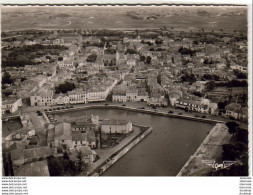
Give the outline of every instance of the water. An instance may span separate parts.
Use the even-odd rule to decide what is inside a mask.
[[[77,118],[87,117],[91,115],[98,115],[102,118],[123,119],[129,120],[136,124],[147,126],[152,126],[153,130],[154,131],[132,149],[103,174],[103,176],[175,176],[180,170],[189,158],[196,150],[207,135],[208,132],[212,129],[213,125],[208,123],[172,118],[154,115],[121,110],[113,109],[88,109],[90,110],[76,111],[65,113],[61,113],[54,117],[59,120],[63,120],[63,118]]]

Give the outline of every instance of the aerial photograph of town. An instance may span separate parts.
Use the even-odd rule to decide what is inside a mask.
[[[248,40],[247,6],[95,6],[38,6],[1,6],[1,52],[2,166],[2,176],[172,176],[249,176],[248,117]]]

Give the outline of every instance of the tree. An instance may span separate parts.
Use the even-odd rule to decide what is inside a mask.
[[[96,54],[92,54],[88,56],[86,60],[88,62],[93,62],[94,64],[95,60],[96,62],[97,56]]]
[[[194,74],[190,74],[186,73],[181,77],[181,81],[184,82],[188,82],[193,83],[197,81],[197,80]]]
[[[6,96],[7,97],[13,93],[13,90],[11,89],[5,89],[7,90],[2,90],[2,94]]]
[[[227,102],[218,102],[218,109],[225,109],[225,108],[227,104]]]
[[[125,53],[126,54],[137,54],[137,51],[133,49],[127,49]]]
[[[228,132],[234,136],[234,135],[237,131],[238,130],[239,124],[233,121],[231,122],[227,122],[226,125],[228,128]]]
[[[150,64],[152,59],[150,56],[147,56],[146,61],[147,64]]]
[[[216,86],[215,82],[214,81],[210,81],[206,83],[206,89],[209,91],[213,90]]]
[[[238,128],[236,135],[235,134],[236,141],[244,143],[246,145],[248,145],[248,131],[244,129]]]
[[[146,57],[145,56],[141,56],[140,58],[140,62],[141,61],[145,62]]]
[[[163,42],[164,41],[160,39],[156,39],[155,44],[157,45],[161,45]]]
[[[21,77],[21,82],[25,81],[26,80],[28,79],[24,77]]]
[[[63,61],[63,57],[59,56],[61,57],[58,57],[58,61]]]
[[[234,145],[230,144],[226,144],[222,145],[223,152],[222,155],[222,159],[225,160],[235,160],[237,156],[237,154],[236,147]]]
[[[62,84],[60,84],[60,85],[55,87],[55,92],[56,94],[63,93],[67,93],[68,91],[72,91],[75,87],[74,83],[66,82]]]
[[[50,176],[61,176],[64,171],[64,167],[62,163],[60,163],[60,161],[56,158],[52,156],[52,158],[51,156],[48,160],[48,166],[50,174]]]
[[[2,78],[2,84],[12,84],[13,82],[13,78],[12,80],[11,76],[9,72],[5,72]]]
[[[51,60],[52,59],[51,56],[46,56],[46,59]]]
[[[194,40],[193,43],[197,45],[200,43],[196,40]]]

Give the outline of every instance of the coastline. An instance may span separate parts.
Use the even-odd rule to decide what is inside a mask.
[[[141,109],[124,106],[112,105],[106,105],[108,106],[102,105],[88,105],[86,106],[78,107],[66,109],[61,110],[47,111],[47,113],[54,114],[58,113],[62,113],[72,111],[82,110],[91,109],[101,108],[104,109],[118,109],[143,113],[158,115],[167,117],[178,118],[189,120],[212,123],[226,123],[223,121],[203,118],[190,116],[175,114],[162,112],[150,110],[148,109]]]
[[[230,140],[231,135],[229,135],[226,125],[221,123],[217,123],[203,141],[198,148],[194,153],[188,160],[176,176],[202,176],[213,168],[207,165],[202,162],[204,160],[209,160],[218,161],[219,159],[219,154],[221,151],[222,145],[228,141],[229,138]]]

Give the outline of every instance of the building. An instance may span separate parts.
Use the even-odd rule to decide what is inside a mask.
[[[34,94],[35,95],[30,96],[30,100],[31,106],[46,106],[53,105],[56,103],[53,100],[53,91],[51,90],[44,90],[46,91],[41,91]]]
[[[126,97],[127,101],[136,102],[137,100],[137,96],[138,90],[136,89],[127,89],[126,92]]]
[[[55,148],[61,147],[59,148],[63,147],[64,149],[71,148],[72,146],[72,136],[71,125],[70,123],[62,122],[63,123],[58,123],[52,128],[48,130],[47,139],[48,146],[52,147],[50,148],[57,147]]]
[[[53,105],[65,105],[70,103],[69,96],[62,94],[54,94],[53,97]]]
[[[225,118],[229,118],[245,121],[249,120],[248,119],[248,109],[246,107],[242,107],[240,104],[234,103],[230,103],[232,104],[228,104],[225,108],[225,114],[223,116],[227,117]]]
[[[105,120],[101,122],[101,133],[109,134],[114,133],[126,134],[131,132],[132,130],[133,132],[132,126],[132,122],[123,120]]]
[[[112,100],[114,102],[126,102],[127,101],[127,97],[125,92],[121,91],[123,92],[116,91],[114,93],[113,91]]]
[[[24,164],[46,159],[47,158],[52,155],[56,154],[56,150],[47,146],[43,147],[41,147],[26,149],[18,149],[11,151],[10,156],[11,154],[11,157],[12,165],[15,166],[23,165]]]
[[[35,135],[35,131],[34,129],[22,128],[20,129],[9,132],[3,132],[3,137],[2,141],[3,147],[8,148],[15,143],[20,143],[24,142],[29,143],[30,139]],[[5,136],[6,135],[8,136]]]
[[[18,99],[14,99],[10,100],[2,101],[2,114],[4,114],[13,113],[17,111],[20,106],[22,106],[22,99],[20,98]]]
[[[216,115],[217,113],[218,106],[217,103],[211,103],[210,100],[206,99],[196,100],[192,100],[186,99],[180,98],[182,99],[178,99],[175,104],[175,107],[188,110],[189,111],[193,111],[203,113]]]
[[[58,62],[58,64],[60,69],[66,68],[71,69],[75,68],[74,64],[72,60],[65,60]]]
[[[92,124],[86,123],[81,123],[77,122],[70,124],[71,123],[61,122],[63,123],[58,123],[48,129],[47,140],[48,145],[52,148],[56,147],[57,148],[69,149],[84,146],[88,146],[92,148],[96,148],[96,139],[95,132],[97,129],[97,125],[93,123]]]
[[[86,130],[84,133],[80,132],[78,132],[72,133],[72,141],[73,147],[71,148],[78,148],[84,146],[88,146],[93,149],[94,148],[96,148],[96,139],[95,134],[93,130]]]
[[[72,132],[82,132],[82,133],[90,130],[97,131],[98,129],[98,125],[94,123],[90,122],[79,122],[77,121],[72,123],[71,122],[71,126]]]
[[[164,96],[157,94],[153,94],[152,96],[147,98],[147,104],[151,106],[167,106],[168,104],[167,100]]]
[[[68,155],[70,160],[77,163],[81,160],[82,163],[85,164],[90,164],[94,162],[96,158],[97,155],[95,151],[93,150],[91,150],[91,148],[87,146],[82,146],[82,147],[71,149],[69,150]]]
[[[69,103],[72,104],[87,103],[87,99],[88,100],[86,91],[80,90],[76,89],[78,90],[68,91],[68,95]]]

